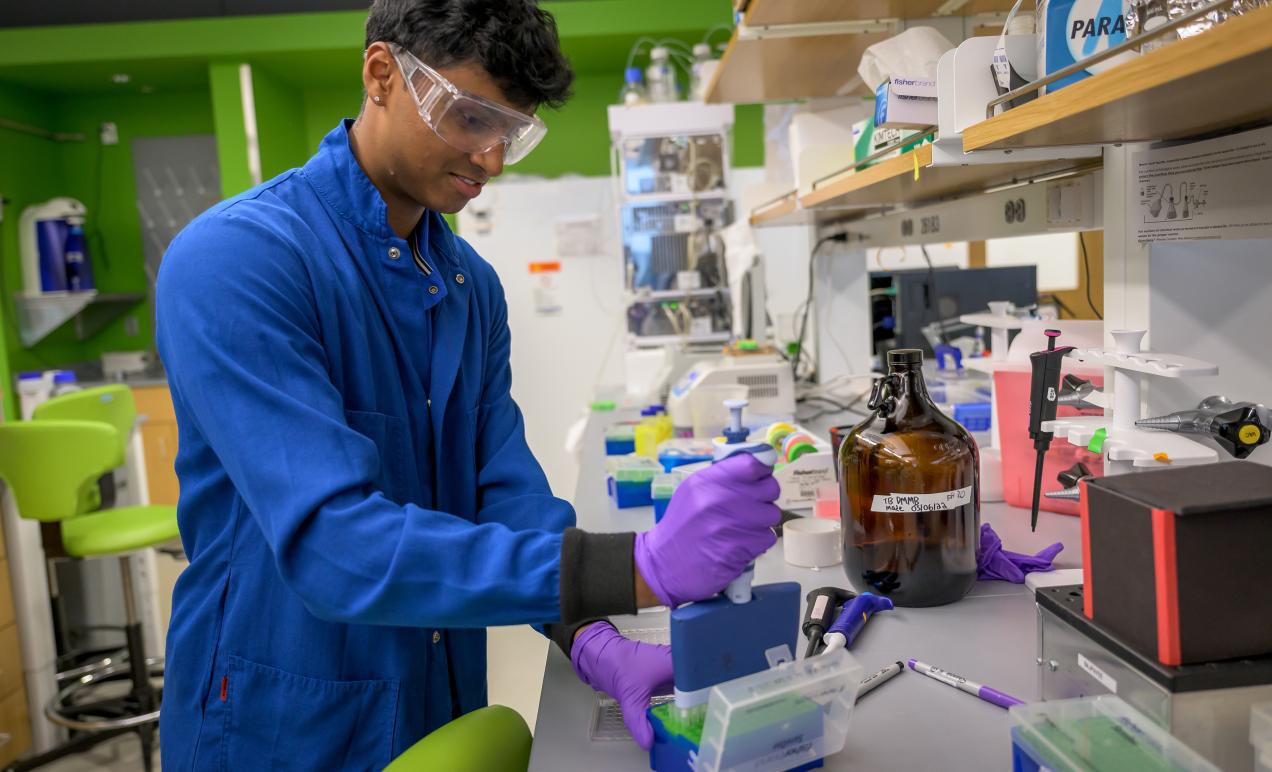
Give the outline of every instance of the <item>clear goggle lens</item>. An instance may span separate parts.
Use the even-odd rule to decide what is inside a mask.
[[[513,164],[522,159],[541,141],[546,133],[546,126],[535,116],[525,114],[460,89],[400,46],[392,44],[391,48],[406,82],[410,84],[421,117],[441,139],[462,152],[481,155],[503,144],[506,164]]]

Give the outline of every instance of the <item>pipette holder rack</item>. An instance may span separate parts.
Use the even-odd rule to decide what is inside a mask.
[[[1135,427],[1135,421],[1141,417],[1142,386],[1145,377],[1183,378],[1218,374],[1218,365],[1193,358],[1142,350],[1142,341],[1148,330],[1115,330],[1110,332],[1115,344],[1113,349],[1076,348],[1067,355],[1080,362],[1102,366],[1112,370],[1110,403],[1113,415],[1060,418],[1043,424],[1044,430],[1050,431],[1076,445],[1087,446],[1102,428],[1106,432],[1102,449],[1106,458],[1105,473],[1109,475],[1127,473],[1136,469],[1157,468],[1173,464],[1197,464],[1217,461],[1218,455],[1215,450],[1183,435],[1168,432],[1143,430]]]
[[[960,315],[960,322],[991,329],[991,354],[988,362],[999,362],[1006,361],[1008,353],[1010,331],[1022,329],[1023,321],[1011,313],[1012,305],[1009,301],[992,301],[988,304],[991,311]]]

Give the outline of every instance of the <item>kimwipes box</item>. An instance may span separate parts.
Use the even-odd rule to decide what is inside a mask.
[[[1169,666],[1272,654],[1272,480],[1272,468],[1255,462],[1234,461],[1124,474],[1085,481],[1081,517],[1084,557],[1084,614],[1138,650]]]

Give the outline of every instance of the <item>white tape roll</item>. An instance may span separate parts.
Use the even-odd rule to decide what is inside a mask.
[[[842,562],[842,552],[841,530],[838,521],[807,517],[789,521],[783,527],[783,551],[786,562],[792,565],[812,568],[832,566]]]

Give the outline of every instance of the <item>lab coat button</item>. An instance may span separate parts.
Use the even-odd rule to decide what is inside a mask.
[[[465,283],[465,278],[463,274],[457,274],[455,278],[456,282],[461,285]]]
[[[434,295],[438,294],[439,290],[438,285],[431,285],[428,290],[430,295]]]
[[[435,644],[439,643],[441,639],[441,635],[439,631],[434,631],[432,637],[432,642]]]
[[[390,247],[388,251],[388,255],[391,259],[395,260],[399,259],[401,252],[397,247]]]

